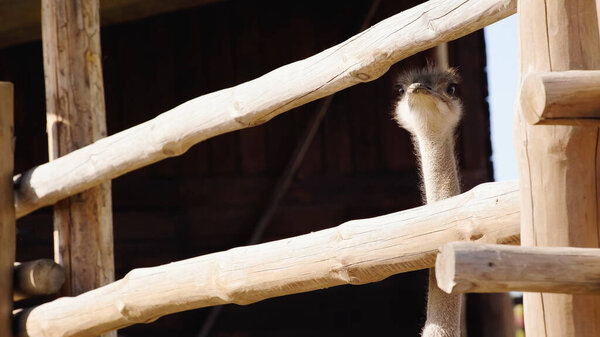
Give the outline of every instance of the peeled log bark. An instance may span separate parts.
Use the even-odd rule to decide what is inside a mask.
[[[251,81],[193,99],[151,120],[103,139],[51,162],[36,167],[15,178],[15,205],[17,217],[21,217],[41,207],[53,204],[57,201],[134,170],[173,156],[181,155],[193,145],[214,136],[264,123],[279,114],[359,83],[371,81],[383,75],[391,65],[409,56],[447,41],[456,39],[504,18],[516,12],[516,0],[431,0],[389,18],[340,44],[308,58],[282,67]]]
[[[50,161],[54,160],[106,136],[106,122],[101,58],[99,0],[42,0],[42,26],[47,126]],[[61,295],[74,296],[110,283],[114,281],[113,233],[111,191],[111,181],[105,181],[100,184],[54,204],[54,258],[65,270],[65,279]],[[115,331],[101,337],[117,337]]]
[[[526,292],[542,292],[584,294],[600,293],[600,249],[588,248],[558,247],[527,247],[485,244],[477,244],[466,242],[453,242],[441,247],[436,263],[438,286],[443,290],[449,293],[456,293],[475,292],[479,293],[519,291]]]
[[[17,301],[34,296],[55,294],[60,289],[64,282],[65,278],[65,274],[63,268],[50,259],[41,259],[22,263],[15,263],[14,268],[14,287],[13,300]]]
[[[253,246],[241,247],[157,267],[132,270],[124,279],[75,297],[63,297],[35,308],[23,316],[19,325],[24,327],[21,336],[94,336],[110,330],[134,324],[152,321],[164,315],[185,310],[229,303],[247,304],[274,297],[320,289],[345,284],[361,284],[379,281],[394,274],[432,267],[439,247],[448,242],[459,240],[473,240],[490,243],[518,243],[519,219],[519,194],[516,182],[483,184],[463,194],[424,206],[375,218],[351,221],[336,227],[300,236]]]
[[[99,15],[99,0],[42,0],[42,25],[49,153],[51,163],[79,148],[107,136],[101,58]],[[57,203],[54,207],[54,258],[67,272],[62,294],[74,296],[114,281],[112,209],[110,180]],[[70,180],[72,175],[62,172],[63,176]]]

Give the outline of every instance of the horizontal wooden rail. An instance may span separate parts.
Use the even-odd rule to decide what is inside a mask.
[[[44,304],[25,312],[20,316],[21,336],[93,336],[132,324],[152,321],[163,315],[186,310],[229,303],[247,304],[274,297],[320,289],[345,284],[363,284],[381,280],[394,274],[432,267],[439,247],[448,242],[459,240],[473,240],[490,243],[518,243],[520,214],[518,184],[513,182],[483,184],[463,194],[432,204],[375,218],[351,221],[336,227],[292,238],[251,246],[237,248],[156,267],[132,270],[124,279],[75,297],[66,297]]]
[[[17,217],[21,217],[41,207],[52,204],[59,200],[87,189],[102,182],[166,158],[182,154],[195,144],[217,135],[261,124],[280,114],[293,108],[326,96],[356,84],[373,80],[385,73],[391,65],[409,56],[447,41],[456,39],[497,21],[516,12],[516,0],[431,0],[386,19],[344,42],[306,59],[281,67],[254,80],[226,89],[193,99],[144,123],[110,136],[15,177],[15,207]]]
[[[520,99],[521,111],[526,121],[531,124],[572,125],[581,125],[600,126],[600,70],[575,70],[570,71],[539,73],[531,73],[526,76],[521,87]]]
[[[573,294],[600,293],[600,248],[546,247],[522,247],[487,244],[477,244],[465,242],[453,242],[441,247],[436,263],[436,274],[439,288],[449,293],[476,292],[480,293],[517,291],[534,292],[569,293]]]
[[[16,262],[14,265],[14,287],[13,300],[17,301],[35,296],[48,295],[58,292],[65,281],[65,274],[62,266],[49,259],[40,259],[22,263]]]

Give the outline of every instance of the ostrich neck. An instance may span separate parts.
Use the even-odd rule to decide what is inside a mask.
[[[415,141],[419,151],[426,201],[429,203],[456,195],[460,193],[460,187],[454,151],[454,140],[453,133],[449,133],[446,137],[416,136]],[[438,288],[434,268],[429,271],[429,287],[427,306],[427,320],[421,336],[425,337],[459,337],[461,330],[462,295],[448,295]]]
[[[420,162],[423,178],[426,201],[429,203],[450,197],[460,193],[460,188],[454,151],[454,138],[452,132],[450,135],[443,137],[415,136],[420,156]]]

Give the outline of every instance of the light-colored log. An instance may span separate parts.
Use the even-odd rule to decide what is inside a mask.
[[[515,111],[514,142],[518,161],[521,198],[522,246],[563,246],[599,248],[598,226],[598,187],[600,183],[600,172],[598,162],[600,148],[598,128],[556,125],[532,126],[525,121],[520,112]],[[521,81],[530,73],[540,73],[574,70],[600,70],[600,42],[595,0],[535,0],[518,2]],[[540,293],[524,293],[524,308],[526,336],[569,337],[585,337],[600,336],[600,296]]]
[[[41,0],[0,0],[0,48],[6,47],[17,44],[39,40],[41,37],[41,32],[39,28],[41,24]],[[221,0],[103,0],[100,2],[101,8],[101,12],[102,26],[107,25],[121,23],[193,7],[217,2]]]
[[[12,179],[14,164],[14,143],[13,104],[14,91],[12,83],[4,82],[0,82],[0,337],[12,337],[12,331],[11,326],[13,302],[12,300],[13,282],[13,265],[15,257],[15,213],[13,195],[13,186]]]
[[[261,124],[286,111],[356,84],[373,80],[384,74],[391,65],[411,55],[444,42],[458,38],[515,13],[516,0],[481,0],[477,1],[443,0],[432,0],[391,17],[342,43],[306,59],[282,67],[251,81],[191,100],[151,120],[98,141],[93,144],[48,163],[29,170],[16,179],[16,191],[15,195],[17,218],[38,208],[53,204],[59,200],[131,171],[169,157],[180,155],[197,143],[217,135]]]
[[[42,27],[47,116],[47,126],[50,161],[54,160],[106,136],[106,122],[101,57],[99,13],[99,0],[42,0]],[[61,201],[54,205],[54,259],[65,268],[65,281],[61,294],[73,296],[113,282],[114,272],[111,185],[109,180]]]
[[[579,125],[600,126],[600,71],[595,70],[581,71],[569,71],[537,73],[528,73],[522,83],[520,97],[521,111],[525,120],[530,124]]]
[[[474,292],[479,293],[516,291],[529,292],[543,292],[581,294],[600,293],[600,249],[590,248],[556,247],[526,247],[464,242],[454,242],[442,246],[436,260],[436,274],[440,288],[449,293],[459,293]]]
[[[375,218],[351,221],[336,227],[300,236],[253,246],[247,246],[156,267],[132,270],[124,279],[75,297],[63,297],[35,308],[23,318],[27,320],[19,324],[27,329],[19,333],[31,336],[93,336],[115,328],[121,328],[132,324],[152,321],[164,315],[185,310],[228,303],[247,304],[273,297],[320,289],[345,284],[361,284],[378,281],[394,274],[433,267],[438,247],[445,243],[457,240],[474,240],[491,243],[517,243],[519,226],[518,193],[516,182],[483,184],[466,193],[432,204]]]
[[[48,259],[41,259],[22,263],[15,262],[14,266],[14,285],[13,300],[16,301],[35,296],[55,294],[60,289],[64,282],[65,278],[64,269],[52,260]]]

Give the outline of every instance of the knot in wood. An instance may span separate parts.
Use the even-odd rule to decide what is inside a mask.
[[[116,304],[118,311],[122,316],[125,319],[129,322],[136,323],[143,323],[149,320],[144,318],[144,312],[140,310],[134,305],[127,304],[125,300],[119,299]]]
[[[368,74],[360,72],[360,73],[355,74],[354,76],[358,78],[359,80],[364,81],[369,81],[371,78],[372,77]]]
[[[469,239],[471,241],[476,241],[480,239],[485,235],[481,233],[471,233]]]

